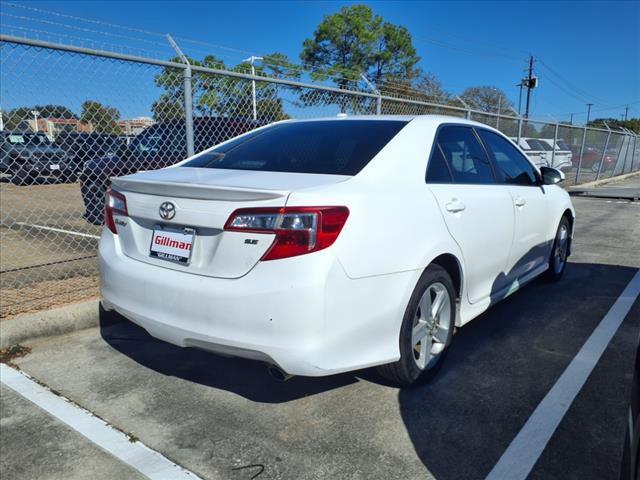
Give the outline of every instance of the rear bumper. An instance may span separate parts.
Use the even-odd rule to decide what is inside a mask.
[[[219,353],[273,363],[292,375],[321,376],[392,362],[399,358],[398,339],[400,325],[406,304],[420,272],[405,272],[355,280],[349,279],[329,249],[302,257],[258,263],[246,276],[236,279],[225,279],[206,277],[159,267],[131,259],[122,253],[115,236],[105,229],[101,239],[99,252],[103,301],[107,309],[114,309],[149,332],[152,336],[176,345],[195,347]]]

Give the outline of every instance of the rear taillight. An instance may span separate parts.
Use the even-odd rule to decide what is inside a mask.
[[[275,238],[271,246],[262,257],[262,261],[279,259],[301,255],[325,249],[334,243],[348,218],[349,209],[342,207],[293,207],[271,208],[253,208],[239,209],[233,212],[225,224],[225,230],[258,233],[270,233],[275,234]]]
[[[126,200],[125,196],[122,194],[109,188],[106,193],[105,206],[105,224],[112,233],[117,234],[114,218],[114,215],[119,215],[128,216]]]

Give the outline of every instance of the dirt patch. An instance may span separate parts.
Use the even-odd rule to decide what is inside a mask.
[[[18,344],[11,346],[0,350],[0,363],[4,363],[12,365],[12,360],[28,355],[31,351],[31,348]]]
[[[58,307],[71,303],[97,298],[99,294],[99,276],[79,276],[60,280],[45,281],[20,288],[11,288],[3,289],[0,296],[0,321],[6,321],[20,314]]]

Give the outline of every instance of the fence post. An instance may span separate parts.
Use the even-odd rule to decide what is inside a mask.
[[[584,128],[583,135],[578,162],[577,170],[576,171],[575,184],[578,184],[581,166],[583,158],[585,144],[586,140],[587,132],[587,128],[586,124]]]
[[[622,141],[618,153],[616,162],[616,166],[612,175],[613,176],[617,167],[620,163],[620,160],[623,159],[621,171],[618,173],[621,175],[625,173],[626,167],[627,159],[629,155],[629,147],[631,142],[631,138],[627,130],[621,127],[624,133],[622,137]],[[621,155],[624,149],[624,156]]]
[[[608,133],[603,150],[602,154],[601,159],[596,177],[596,181],[599,179],[601,174],[602,168],[606,154],[611,135],[611,130],[608,125],[604,122],[603,122],[607,129],[608,129]],[[614,171],[615,169],[615,164],[614,166]]]
[[[376,101],[376,113],[377,115],[381,115],[382,105],[382,95],[380,91],[374,86],[364,74],[361,74],[361,77],[365,83],[376,96],[377,96]]]
[[[462,104],[466,110],[465,117],[467,119],[471,119],[471,110],[470,106],[466,103],[464,101],[459,95],[456,95],[456,97]]]
[[[556,148],[557,144],[559,127],[559,123],[556,123],[555,126],[553,144],[551,163],[552,168],[555,164],[555,158]]]
[[[517,143],[520,148],[520,142],[522,135],[522,117],[518,118],[518,123],[517,142]]]
[[[186,135],[187,156],[190,157],[194,155],[195,151],[194,146],[194,142],[192,101],[192,72],[190,63],[187,58],[183,53],[171,36],[167,33],[166,37],[169,43],[181,59],[185,65],[183,78],[184,84],[184,104]]]
[[[634,133],[633,141],[634,139],[631,163],[631,170],[629,171],[633,172],[633,169],[635,161],[635,157],[637,146],[637,141],[638,135],[635,135]]]

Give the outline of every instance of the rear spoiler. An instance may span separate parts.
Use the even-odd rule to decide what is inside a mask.
[[[288,196],[289,191],[267,190],[234,187],[205,185],[196,183],[183,183],[136,179],[124,177],[115,177],[110,179],[113,187],[117,190],[153,195],[206,200],[231,201],[251,201],[275,199]]]

